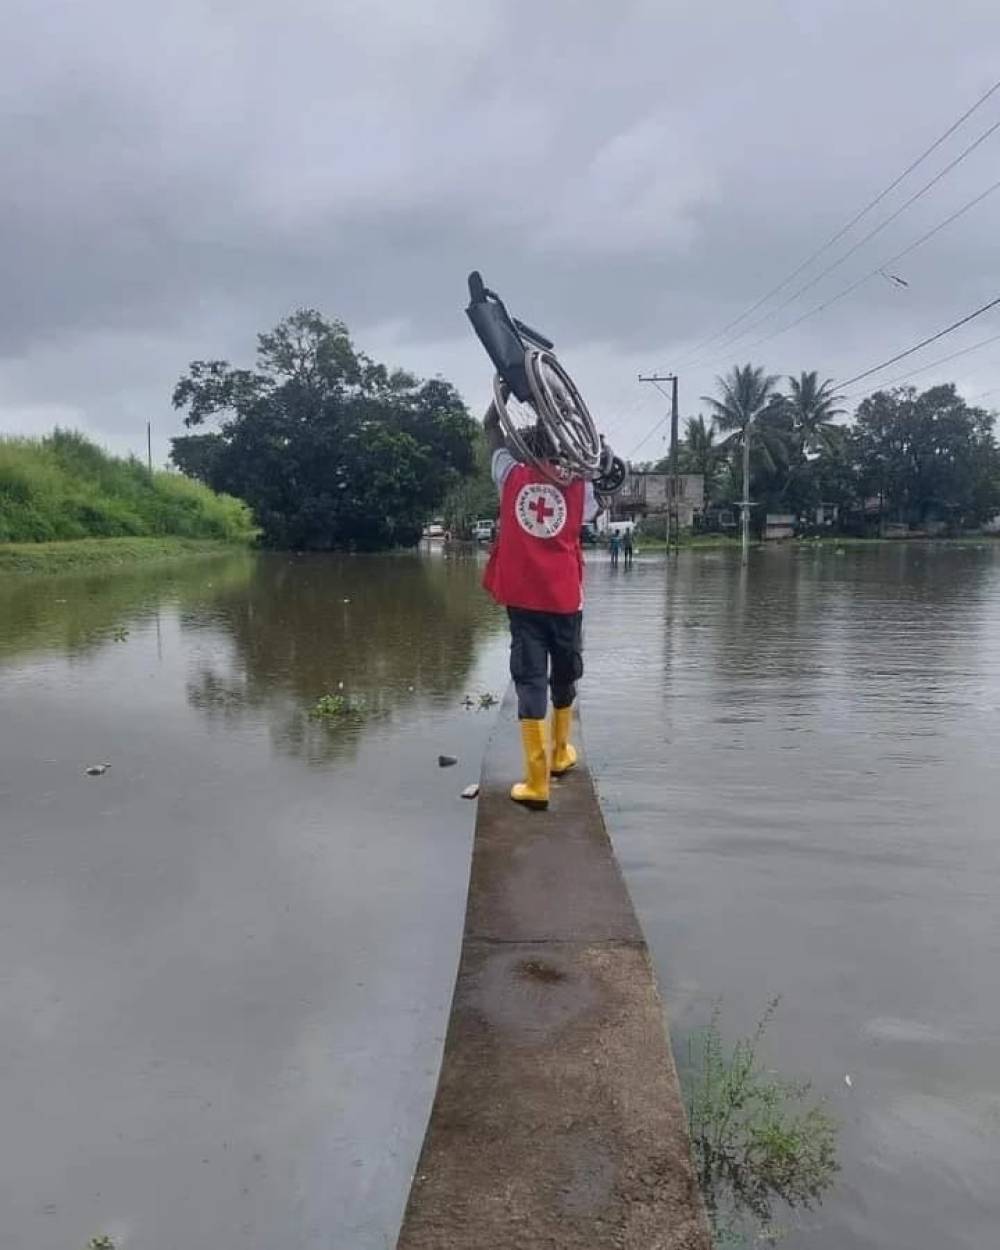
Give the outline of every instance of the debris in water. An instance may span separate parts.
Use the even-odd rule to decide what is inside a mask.
[[[500,700],[496,694],[487,691],[479,694],[476,699],[467,693],[461,704],[467,709],[488,710],[499,704]]]
[[[438,757],[438,762],[440,767],[447,767],[455,765],[458,761],[456,757],[450,755],[440,754]]]
[[[116,626],[113,632],[113,637],[115,641],[122,642],[128,639],[129,633],[128,629],[122,626]]]
[[[844,1079],[845,1083],[848,1087],[853,1087],[853,1082],[850,1074],[846,1074]]]
[[[473,784],[466,787],[461,793],[461,797],[464,799],[474,799],[478,797],[479,791],[479,784]]]
[[[86,775],[93,776],[99,776],[104,774],[111,766],[110,762],[106,762],[104,763],[90,766],[85,769]]]

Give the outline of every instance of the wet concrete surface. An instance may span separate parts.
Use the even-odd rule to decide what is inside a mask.
[[[480,799],[462,954],[437,1095],[399,1241],[399,1250],[453,1250],[606,1247],[640,1250],[709,1250],[707,1226],[690,1163],[684,1114],[649,956],[608,840],[581,749],[580,766],[554,784],[548,812],[529,812],[511,803],[507,791],[519,767],[515,709],[508,699],[488,755]]]

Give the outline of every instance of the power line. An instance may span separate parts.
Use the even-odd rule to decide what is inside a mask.
[[[931,238],[981,202],[1000,188],[999,180],[937,224],[894,256],[885,261],[832,296],[783,326],[761,337],[746,347],[748,352],[796,327],[804,321],[828,308],[879,274],[889,266],[894,264],[917,249]]]
[[[624,425],[636,415],[644,402],[645,394],[640,392],[626,410],[612,419],[605,431],[606,438],[609,443],[613,444],[620,434],[622,434]]]
[[[898,208],[874,227],[837,259],[791,294],[785,300],[731,339],[722,349],[727,352],[732,345],[781,311],[846,261],[942,179],[996,131],[1000,128],[1000,119],[981,134],[954,159],[912,195]]]
[[[668,421],[669,414],[657,420],[654,426],[650,429],[637,446],[633,449],[628,458],[631,462],[637,453],[641,448],[656,431]]]
[[[1000,295],[998,297],[940,331],[923,340],[914,346],[846,380],[837,382],[837,387],[847,387],[885,368],[899,360],[909,356],[982,315],[986,312],[1000,304]]]
[[[1000,333],[989,337],[977,343],[964,348],[898,376],[886,382],[880,384],[880,387],[891,387],[909,378],[933,368],[968,354],[1000,340]],[[847,395],[841,397],[847,401],[852,401],[860,397],[860,392],[852,396]]]
[[[708,345],[723,337],[732,329],[750,316],[773,296],[782,290],[811,264],[833,246],[886,197],[939,147],[979,108],[1000,88],[999,79],[961,115],[958,119],[891,182],[850,219],[847,223],[801,263],[779,283],[723,328],[702,341],[693,348],[688,359],[695,357]]]

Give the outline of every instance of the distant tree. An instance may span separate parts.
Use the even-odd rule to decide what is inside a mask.
[[[946,521],[955,526],[977,524],[1000,509],[1000,459],[992,431],[994,418],[983,409],[968,406],[951,383],[919,393],[912,386],[877,392],[860,403],[850,446],[861,491],[866,496],[879,496],[886,514],[908,524],[922,524],[932,520]]]
[[[734,366],[727,375],[716,378],[718,396],[703,396],[719,429],[729,436],[720,444],[729,458],[729,470],[724,479],[722,494],[728,499],[741,498],[750,484],[743,482],[742,460],[744,443],[749,434],[751,483],[755,500],[765,506],[756,510],[759,522],[772,500],[780,496],[790,458],[791,421],[776,390],[777,376],[766,374],[762,366]]]
[[[472,472],[461,480],[449,490],[441,506],[441,512],[446,528],[456,535],[466,535],[477,519],[494,519],[498,509],[498,493],[491,477],[490,454],[481,431],[478,429],[475,440],[474,465]]]
[[[768,504],[779,511],[798,513],[811,509],[820,501],[835,502],[823,490],[824,484],[837,480],[836,461],[842,457],[845,429],[834,420],[845,411],[837,406],[841,401],[830,379],[820,383],[817,371],[803,372],[797,377],[788,377],[789,393],[774,398],[768,416],[772,425],[780,418],[781,434],[785,447],[785,459],[769,483]]]
[[[803,372],[797,377],[788,377],[789,393],[784,400],[792,420],[793,432],[801,455],[836,451],[842,439],[844,428],[836,424],[835,417],[843,415],[844,409],[837,407],[843,398],[835,393],[833,381],[829,379],[820,384],[817,371]]]
[[[779,421],[780,399],[776,392],[777,376],[766,374],[762,366],[748,365],[734,366],[727,375],[718,377],[716,381],[718,396],[702,396],[703,402],[709,404],[716,426],[730,437],[722,445],[729,451],[741,450],[748,426],[759,421],[756,436],[751,438],[751,465],[772,473],[788,459],[787,439]],[[763,420],[766,413],[771,417],[771,421]]]
[[[199,426],[214,416],[220,418],[219,432],[173,439],[171,457],[181,470],[250,504],[268,545],[295,549],[380,548],[416,543],[426,520],[440,507],[449,489],[473,469],[475,425],[454,387],[442,380],[420,381],[402,370],[391,371],[354,348],[344,323],[327,320],[315,311],[301,310],[258,338],[256,367],[241,370],[219,360],[193,362],[172,393],[175,408],[187,409],[186,426]]]
[[[703,415],[687,418],[679,453],[681,472],[700,475],[703,479],[703,503],[706,508],[716,493],[727,452],[717,438],[717,428],[714,420],[706,420]],[[668,460],[663,463],[668,469]]]

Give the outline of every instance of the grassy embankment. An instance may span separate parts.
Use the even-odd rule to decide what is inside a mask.
[[[225,544],[248,543],[254,535],[253,519],[244,504],[171,471],[154,471],[152,476],[138,460],[113,457],[79,434],[58,430],[43,439],[0,438],[0,571],[36,572],[123,566],[206,553]]]

